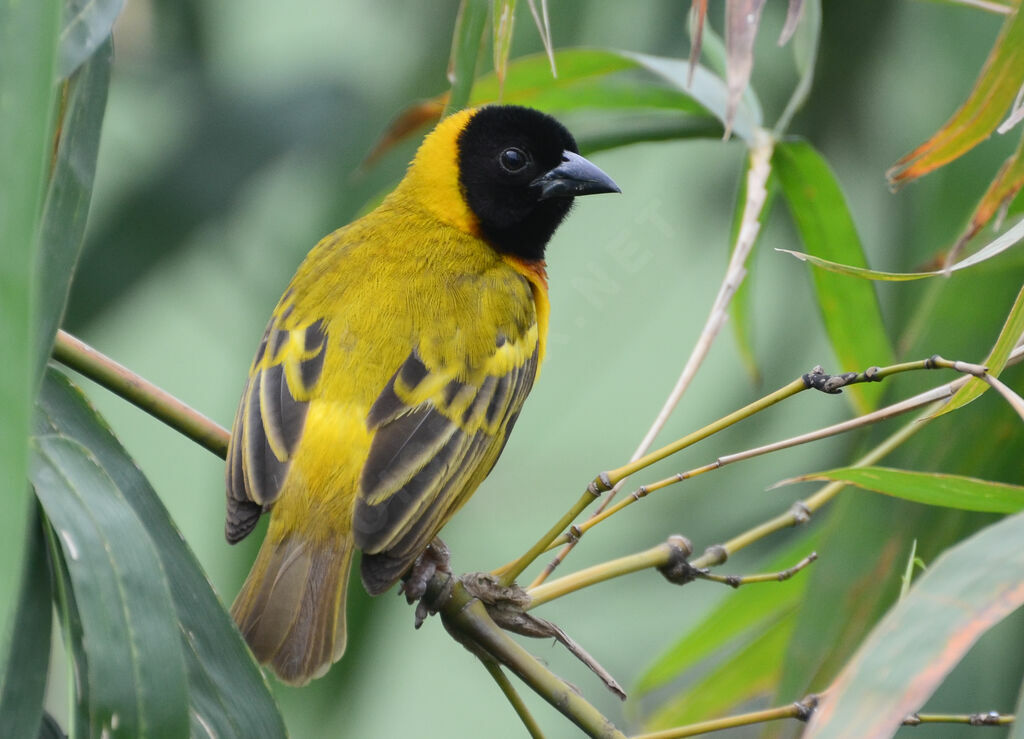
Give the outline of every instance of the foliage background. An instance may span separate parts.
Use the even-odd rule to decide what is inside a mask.
[[[117,29],[115,62],[88,235],[65,323],[69,330],[227,426],[268,313],[297,263],[320,236],[345,223],[400,177],[411,143],[364,171],[358,165],[391,119],[407,104],[443,92],[456,1],[434,3],[233,0],[217,3],[128,0]],[[598,471],[625,461],[660,405],[698,333],[726,262],[731,212],[744,151],[740,144],[702,140],[636,145],[594,156],[625,194],[580,204],[549,250],[552,308],[550,350],[543,374],[496,470],[445,533],[457,570],[489,569],[520,554]],[[899,156],[929,136],[966,95],[999,27],[1000,18],[928,2],[826,3],[818,72],[810,102],[792,127],[823,151],[841,181],[873,268],[909,272],[952,241],[1014,141],[998,136],[965,158],[894,195],[885,188],[883,173]],[[357,585],[352,595],[350,651],[327,677],[302,690],[274,688],[293,736],[405,736],[522,736],[522,728],[473,658],[454,645],[435,619],[414,633],[411,610],[392,595],[369,601]],[[778,207],[764,230],[754,277],[755,348],[764,385],[753,385],[729,336],[723,336],[664,435],[667,441],[820,364],[839,371],[819,324],[805,266],[771,249],[799,247],[784,208]],[[676,532],[689,536],[700,550],[784,509],[806,489],[764,490],[777,479],[841,464],[866,439],[845,437],[739,465],[650,498],[588,536],[566,566],[577,567],[648,546]],[[226,604],[231,601],[255,553],[258,535],[235,549],[224,543],[222,462],[103,391],[86,389],[153,483]],[[730,592],[707,584],[675,589],[651,572],[558,600],[541,611],[589,649],[628,689],[651,661]],[[940,308],[909,343],[912,355],[983,359],[1018,288],[1023,260],[1012,252],[997,264],[950,281],[976,298],[967,306],[944,284],[880,285],[879,294],[893,341],[897,342],[924,300]],[[564,0],[550,5],[555,47],[586,45],[684,57],[686,2],[604,3]],[[929,705],[947,711],[1012,710],[1024,668],[1024,619],[1019,612],[984,638]],[[916,468],[980,474],[1020,483],[1021,443],[969,435],[970,424],[1005,413],[1000,401],[991,393],[937,427],[901,461]],[[978,516],[907,514],[901,504],[849,490],[845,502],[813,523],[875,552],[896,528],[914,533],[930,558],[929,541],[979,526]],[[841,398],[800,397],[649,473],[649,480],[724,454],[847,417],[850,408]],[[781,110],[795,81],[789,50],[775,49],[784,4],[767,4],[753,81],[770,122]],[[625,728],[644,714],[632,703],[623,709],[559,648],[533,642],[529,646]],[[754,572],[798,534],[786,533],[739,555],[723,571]],[[523,7],[511,56],[541,49]],[[931,377],[890,379],[900,398],[930,383]],[[552,708],[526,695],[543,725],[561,726]],[[60,717],[65,684],[54,678],[47,704]],[[840,577],[845,563],[824,560],[812,569]],[[959,736],[962,729],[927,729],[929,736]],[[901,565],[886,573],[895,588]]]

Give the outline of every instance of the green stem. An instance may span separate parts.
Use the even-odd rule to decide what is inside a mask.
[[[147,381],[73,336],[61,330],[57,334],[53,355],[56,360],[85,376],[148,413],[220,457],[225,459],[230,433],[222,427],[160,388]]]
[[[544,739],[543,733],[523,700],[502,670],[498,663],[487,659],[481,659],[482,663],[494,679],[508,700],[533,739]]]

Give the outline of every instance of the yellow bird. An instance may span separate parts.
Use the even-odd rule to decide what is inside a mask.
[[[462,111],[445,119],[425,138],[401,183],[374,211],[324,238],[306,257],[277,305],[255,355],[234,423],[228,452],[226,538],[233,544],[248,535],[263,512],[270,512],[269,530],[231,613],[257,658],[286,682],[299,685],[324,674],[346,649],[345,600],[352,553],[360,548],[362,581],[369,594],[381,594],[401,578],[491,470],[504,446],[543,360],[549,310],[544,255],[547,242],[569,211],[574,196],[620,191],[608,176],[580,155],[572,135],[554,119],[535,110],[512,106],[490,106]]]

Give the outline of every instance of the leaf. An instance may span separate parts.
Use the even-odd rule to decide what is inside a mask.
[[[821,31],[821,0],[809,0],[805,3],[800,0],[790,0],[786,24],[780,44],[784,43],[787,33],[796,33],[793,49],[795,64],[799,80],[773,130],[773,135],[777,138],[781,138],[788,128],[795,113],[803,106],[812,88]],[[789,31],[790,20],[795,17],[799,23],[793,30]]]
[[[916,582],[905,599],[899,601],[877,625],[829,689],[803,736],[807,739],[834,737],[889,737],[897,730],[904,717],[920,707],[980,636],[1024,603],[1024,536],[1024,514],[1018,514],[991,525],[943,553]]]
[[[516,0],[493,0],[492,21],[492,28],[493,38],[492,45],[494,70],[499,82],[499,91],[503,89],[514,28]]]
[[[922,176],[959,157],[987,138],[996,129],[1024,81],[1024,13],[1017,11],[1007,16],[993,47],[966,101],[930,139],[900,159],[885,175],[892,187],[898,187]]]
[[[476,74],[477,61],[489,10],[488,0],[462,0],[457,14],[453,36],[452,47],[448,70],[448,76],[451,87],[446,108],[446,115],[466,107]]]
[[[125,501],[124,494],[83,445],[65,435],[49,434],[32,438],[31,481],[60,542],[83,627],[83,644],[88,657],[89,733],[94,736],[115,731],[125,736],[143,736],[156,729],[170,736],[184,736],[188,731],[188,686],[171,596],[158,556],[144,526]]]
[[[781,670],[782,659],[796,623],[794,613],[790,611],[753,639],[734,655],[716,668],[711,674],[696,685],[688,688],[653,714],[645,724],[645,728],[650,731],[675,727],[722,714],[739,704],[760,696],[770,694],[774,688]]]
[[[727,68],[728,100],[725,113],[725,137],[728,138],[740,99],[749,82],[753,66],[753,48],[765,0],[726,0],[726,25],[725,40],[727,52]]]
[[[793,36],[800,22],[804,8],[804,0],[789,0],[786,19],[778,43],[779,46],[784,46]]]
[[[33,507],[21,577],[21,586],[8,657],[0,678],[0,737],[32,737],[38,733],[42,717],[49,665],[51,633],[51,586],[47,560],[46,544],[37,507]]]
[[[971,267],[993,258],[1004,252],[1024,238],[1024,218],[974,254],[953,265],[947,270],[935,270],[926,272],[904,273],[896,273],[880,271],[840,263],[802,252],[784,249],[776,249],[776,251],[787,253],[799,259],[831,272],[868,280],[891,281],[899,282],[915,280],[944,275]]]
[[[773,165],[805,249],[816,257],[858,266],[867,266],[860,240],[841,189],[827,163],[811,145],[803,141],[786,141],[776,145]],[[873,285],[859,281],[844,279],[819,270],[811,270],[819,306],[831,344],[843,371],[893,363],[894,354],[885,330]],[[883,389],[861,385],[850,389],[850,398],[858,413],[868,412],[877,405]]]
[[[541,4],[539,12],[536,5],[536,0],[528,0],[528,4],[547,56],[551,66],[551,74],[553,78],[558,76],[552,39],[547,0],[540,0]]]
[[[1005,366],[1013,349],[1024,335],[1024,287],[1022,287],[1016,298],[1008,316],[993,347],[984,363],[990,375],[997,377]],[[964,406],[983,394],[990,386],[981,378],[973,377],[963,386],[956,393],[935,415],[939,416]]]
[[[32,294],[33,256],[37,241],[39,216],[48,169],[56,41],[59,28],[59,4],[52,2],[0,2],[0,358],[0,490],[3,496],[3,514],[0,518],[0,562],[10,563],[0,569],[0,651],[6,664],[18,592],[32,498],[26,483],[28,430],[30,426],[31,400],[37,379],[32,374],[34,303]]]
[[[1003,164],[976,207],[970,219],[969,226],[953,248],[957,252],[963,245],[980,232],[999,210],[1005,207],[1014,198],[1024,185],[1024,134],[1014,152]]]
[[[730,594],[697,625],[683,636],[642,673],[630,695],[637,698],[675,679],[705,657],[726,646],[732,641],[747,637],[754,631],[764,631],[798,603],[806,588],[807,578],[798,575],[782,583],[744,586]],[[766,571],[783,571],[816,546],[815,539],[804,538],[773,559],[766,566]]]
[[[963,476],[935,473],[919,472],[883,467],[869,466],[840,468],[803,475],[785,481],[781,484],[819,480],[841,481],[868,490],[920,503],[964,510],[1000,513],[1013,513],[1024,509],[1024,487]]]
[[[472,106],[484,105],[501,99],[504,103],[528,106],[554,114],[582,111],[587,113],[586,122],[597,121],[601,128],[599,135],[575,132],[582,149],[591,151],[641,140],[657,140],[698,136],[721,137],[727,93],[722,81],[702,67],[695,70],[693,87],[685,87],[690,65],[677,60],[608,50],[577,48],[561,50],[555,55],[560,75],[553,80],[545,54],[529,55],[510,62],[502,89],[494,72],[483,76],[474,84],[468,104]],[[422,127],[438,120],[446,99],[443,95],[425,103],[418,103],[397,116],[367,157],[367,165]],[[755,98],[754,103],[741,105],[734,123],[735,133],[749,139],[762,120]],[[610,111],[648,115],[652,118],[615,120],[608,115]],[[584,148],[588,138],[602,142]],[[592,110],[603,110],[602,116],[593,116]]]
[[[66,377],[54,369],[47,376],[40,399],[40,412],[50,430],[77,439],[87,447],[121,490],[131,491],[126,500],[143,524],[159,555],[170,589],[191,689],[189,695],[193,724],[198,720],[217,736],[285,736],[285,729],[264,677],[202,571],[194,555],[185,543],[153,489],[100,418]]]
[[[112,47],[109,39],[65,84],[65,112],[59,130],[56,158],[43,209],[39,249],[35,261],[38,289],[38,304],[34,377],[41,378],[63,315],[75,266],[81,250],[93,185],[100,135],[110,78]]]
[[[110,38],[114,23],[121,10],[124,0],[66,0],[63,24],[60,35],[59,53],[57,69],[58,79],[65,79],[70,76]]]

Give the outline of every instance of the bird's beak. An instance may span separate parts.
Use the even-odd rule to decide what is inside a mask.
[[[535,179],[530,185],[541,188],[540,199],[567,197],[604,193],[621,193],[620,189],[612,179],[594,164],[578,154],[565,150],[562,155],[562,162],[556,167]]]

